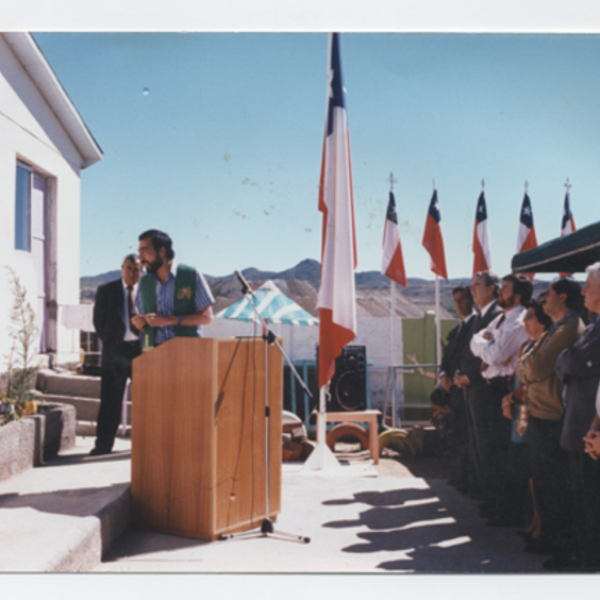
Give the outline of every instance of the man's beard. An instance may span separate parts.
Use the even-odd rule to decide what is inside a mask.
[[[163,265],[163,260],[159,255],[155,260],[150,263],[148,261],[144,261],[144,265],[149,273],[151,273],[155,274],[159,268]]]
[[[510,308],[515,305],[514,304],[514,295],[511,296],[507,298],[502,298],[498,300],[498,305],[502,308]]]

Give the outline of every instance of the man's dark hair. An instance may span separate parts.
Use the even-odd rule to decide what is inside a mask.
[[[533,293],[533,284],[525,275],[519,274],[511,274],[506,275],[503,279],[503,281],[508,281],[513,283],[513,295],[520,294],[520,304],[524,306],[531,298]]]
[[[533,309],[534,314],[539,323],[543,325],[545,330],[547,330],[551,327],[553,322],[551,318],[544,312],[542,303],[539,299],[531,299],[524,304],[525,309]]]
[[[138,240],[140,241],[147,238],[151,238],[152,244],[156,252],[159,252],[160,248],[165,247],[166,249],[166,260],[172,260],[176,254],[172,248],[172,241],[169,235],[159,230],[152,229],[147,231],[146,231],[139,235]]]
[[[457,286],[453,288],[452,293],[453,297],[456,294],[461,294],[467,296],[472,300],[471,289],[470,291],[470,286],[465,285],[463,286]]]
[[[489,271],[479,271],[475,273],[475,277],[483,277],[485,286],[487,287],[494,286],[494,292],[493,290],[494,297],[498,297],[498,290],[500,286],[500,280],[498,276],[493,272],[488,270]]]
[[[565,277],[563,276],[551,282],[549,287],[551,287],[557,295],[566,294],[566,299],[565,304],[568,309],[578,312],[581,311],[584,305],[584,298],[581,291],[581,286],[577,281],[570,277]]]
[[[133,262],[134,263],[138,261],[138,257],[136,254],[132,253],[126,255],[123,260],[122,262],[122,266],[126,264],[125,263],[129,262]]]

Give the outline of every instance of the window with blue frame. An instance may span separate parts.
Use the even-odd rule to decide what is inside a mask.
[[[15,249],[31,252],[31,192],[32,170],[23,165],[18,164],[16,170],[16,186],[15,209]]]

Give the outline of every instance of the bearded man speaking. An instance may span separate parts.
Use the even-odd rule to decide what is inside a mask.
[[[143,333],[142,347],[144,351],[161,344],[175,337],[200,337],[200,326],[210,324],[213,317],[212,307],[214,300],[212,293],[202,274],[194,268],[181,264],[175,265],[171,238],[164,232],[152,229],[140,234],[138,251],[140,260],[147,272],[141,280],[136,300],[137,315],[133,317],[132,324]]]

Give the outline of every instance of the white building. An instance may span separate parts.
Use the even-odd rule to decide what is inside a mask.
[[[27,290],[28,297],[36,313],[39,336],[39,349],[41,353],[56,354],[57,362],[66,362],[79,358],[73,355],[73,332],[61,325],[60,314],[62,307],[79,304],[80,186],[80,171],[102,159],[102,152],[41,51],[29,33],[0,33],[0,372],[5,369],[10,343],[7,333],[12,298],[5,266],[12,267]]]

